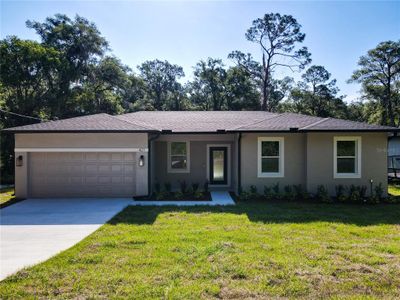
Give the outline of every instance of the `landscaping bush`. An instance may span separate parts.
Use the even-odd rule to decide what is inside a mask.
[[[187,190],[187,184],[185,180],[184,180],[180,182],[180,191],[183,195],[186,194]]]
[[[265,186],[264,187],[264,193],[263,195],[265,200],[272,200],[272,191],[271,187]]]
[[[336,193],[336,197],[337,201],[342,202],[343,202],[347,201],[347,197],[345,193],[346,191],[346,189],[344,185],[336,185],[335,188]]]
[[[367,190],[365,186],[360,186],[350,185],[349,190],[349,201],[355,203],[360,203],[364,202],[366,193],[366,189]]]
[[[161,187],[160,183],[156,182],[154,186],[154,189],[155,193],[158,193],[158,195],[161,191]]]
[[[171,187],[171,183],[167,182],[163,184],[165,185],[164,186],[165,190],[168,194],[171,193],[172,188]]]
[[[206,180],[203,186],[204,191],[205,193],[209,192],[209,182],[210,181]]]
[[[286,185],[284,188],[284,198],[289,201],[293,201],[296,200],[296,195],[291,185]]]
[[[296,199],[301,200],[308,200],[309,198],[309,193],[305,190],[301,184],[297,185],[293,185],[293,190],[295,194]]]
[[[193,193],[196,193],[198,191],[199,185],[198,183],[192,183],[192,187]]]
[[[176,191],[178,192],[175,192],[175,198],[178,200],[180,200],[184,198],[184,194],[180,191]]]
[[[328,191],[326,187],[322,185],[318,185],[317,187],[317,191],[315,196],[316,200],[327,203],[328,202],[332,202],[332,200],[329,196]]]

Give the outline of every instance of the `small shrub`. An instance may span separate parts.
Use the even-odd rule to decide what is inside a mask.
[[[209,191],[209,182],[210,181],[206,180],[203,186],[204,192],[208,193]]]
[[[171,185],[171,183],[167,182],[165,184],[164,182],[164,187],[166,192],[169,193],[171,193],[171,188],[172,190]]]
[[[160,193],[161,191],[161,187],[160,183],[156,182],[154,186],[155,193]]]
[[[307,191],[305,190],[301,184],[297,184],[299,185],[293,185],[293,190],[295,194],[296,198],[296,199],[301,200],[307,200],[309,199],[309,195]]]
[[[184,180],[180,182],[180,191],[183,195],[184,194],[187,192],[187,184],[185,180]]]
[[[249,189],[250,189],[250,193],[254,195],[258,194],[257,187],[255,185],[251,185]]]
[[[246,191],[241,191],[241,193],[239,195],[239,199],[242,201],[248,201],[252,199],[252,194]]]
[[[352,202],[356,203],[358,202],[362,202],[361,194],[359,186],[351,185],[350,184],[349,191],[349,201]]]
[[[273,199],[272,198],[272,191],[271,187],[265,186],[264,187],[264,195],[263,193],[264,199],[269,200]]]
[[[329,196],[328,191],[326,187],[322,185],[318,185],[317,187],[316,198],[318,201],[325,202],[331,202],[331,198]]]
[[[193,193],[193,197],[196,199],[200,199],[203,198],[203,193],[198,190],[197,190]]]
[[[272,190],[275,195],[279,195],[280,191],[280,188],[279,183],[276,183],[276,184],[272,186]]]
[[[193,187],[189,187],[186,192],[185,194],[189,195],[193,195],[194,193],[193,189],[191,188]]]
[[[291,185],[286,185],[284,188],[284,197],[286,200],[293,201],[296,199],[296,196]]]
[[[197,183],[192,183],[192,187],[193,193],[196,193],[197,192],[199,188],[199,184]]]
[[[377,197],[377,199],[382,200],[383,198],[384,191],[383,188],[382,183],[378,183],[380,184],[376,185],[374,189],[375,193],[375,197]]]
[[[341,202],[345,202],[347,199],[347,197],[345,193],[345,186],[341,185],[337,185],[336,187],[335,185],[336,197],[337,201]]]
[[[175,193],[175,198],[178,200],[180,200],[184,198],[184,194],[180,191],[179,191]]]

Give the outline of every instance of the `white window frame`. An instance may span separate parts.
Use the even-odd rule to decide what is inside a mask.
[[[335,136],[334,139],[334,152],[333,156],[334,174],[333,173],[334,178],[361,178],[361,174],[362,164],[361,166],[362,141],[361,136]],[[356,142],[357,148],[356,150],[355,148],[355,155],[356,153],[355,161],[357,161],[356,172],[354,173],[338,173],[337,170],[337,163],[338,159],[337,152],[337,142],[339,141],[352,141]],[[353,158],[353,156],[352,156],[348,158]],[[343,157],[341,158],[347,158],[345,157],[341,156]]]
[[[167,150],[167,169],[168,173],[190,173],[190,141],[168,141]],[[171,168],[171,147],[172,143],[177,143],[175,142],[182,143],[186,143],[186,160],[187,158],[186,168],[182,169],[177,169]]]
[[[284,138],[282,137],[258,137],[258,148],[257,159],[258,177],[261,178],[275,178],[284,177]],[[279,172],[262,172],[262,142],[264,142],[265,140],[266,142],[273,141],[278,141],[279,143],[279,156],[275,157],[279,159]],[[274,157],[268,156],[264,156],[264,158],[268,157],[272,158]]]

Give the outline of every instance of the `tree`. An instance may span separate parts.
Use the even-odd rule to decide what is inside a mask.
[[[79,114],[86,114],[103,113],[116,114],[124,112],[123,106],[127,96],[130,92],[129,68],[121,63],[117,58],[108,56],[100,60],[98,64],[89,66],[91,67],[86,71],[87,75],[80,83],[73,88],[67,107],[73,110],[69,112],[70,115]]]
[[[180,99],[180,94],[183,90],[181,85],[178,81],[181,77],[185,76],[183,68],[177,65],[171,64],[167,61],[162,61],[158,60],[147,61],[138,67],[141,76],[145,83],[147,95],[146,100],[151,106],[152,109],[159,110],[168,110],[172,103],[176,103]]]
[[[400,41],[396,42],[392,41],[381,42],[376,48],[368,51],[368,53],[360,58],[358,64],[360,68],[353,73],[350,82],[357,82],[362,84],[364,95],[369,100],[377,100],[380,106],[381,118],[380,123],[383,125],[400,126],[400,98],[399,94],[400,78]]]
[[[226,109],[225,87],[226,71],[221,60],[219,59],[208,58],[206,61],[201,60],[194,68],[194,79],[191,87],[194,103],[205,110],[221,110]]]
[[[310,55],[306,47],[298,48],[296,46],[304,41],[305,34],[300,31],[301,26],[296,19],[289,15],[283,15],[271,13],[265,14],[263,18],[256,19],[246,33],[246,38],[251,42],[256,43],[260,46],[262,54],[261,63],[256,62],[250,54],[245,54],[239,51],[234,51],[228,55],[228,58],[234,59],[237,63],[248,71],[253,76],[259,80],[261,84],[262,110],[272,111],[276,109],[276,105],[271,104],[271,98],[272,76],[274,71],[279,67],[287,68],[293,71],[296,69],[303,69],[307,64],[311,62]]]
[[[48,17],[44,23],[33,21],[26,21],[27,27],[35,30],[37,34],[41,37],[42,45],[55,49],[61,53],[61,62],[60,66],[57,70],[58,76],[58,82],[51,88],[56,94],[53,100],[52,107],[55,115],[60,118],[67,117],[65,108],[65,104],[70,99],[73,87],[80,84],[104,54],[108,48],[108,43],[101,35],[95,24],[82,17],[77,15],[74,20],[71,19],[65,15],[57,14],[53,17]]]
[[[307,71],[302,76],[303,81],[298,83],[297,87],[291,90],[290,97],[293,111],[320,117],[336,117],[341,118],[346,117],[346,105],[343,101],[343,96],[337,97],[337,94],[339,90],[336,86],[336,79],[331,80],[331,74],[322,66],[314,65],[307,69]]]
[[[226,101],[226,105],[228,110],[260,110],[260,102],[259,104],[260,95],[257,89],[256,84],[249,74],[242,68],[237,66],[235,66],[228,69],[226,73],[225,85],[226,89],[225,93]]]
[[[54,95],[53,87],[58,79],[58,75],[56,71],[60,66],[61,62],[61,57],[59,52],[53,48],[46,46],[34,41],[22,40],[13,36],[0,41],[0,79],[2,91],[2,98],[1,108],[7,110],[11,109],[12,111],[33,116],[45,118],[51,118],[52,114],[49,107],[50,102]],[[12,118],[3,120],[5,126],[13,126],[22,125],[23,119],[18,119]]]

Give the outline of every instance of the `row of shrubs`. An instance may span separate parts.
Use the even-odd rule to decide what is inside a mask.
[[[314,201],[330,203],[331,202],[360,203],[400,202],[399,199],[384,197],[384,191],[381,183],[375,186],[372,190],[372,195],[367,195],[367,187],[363,186],[349,185],[351,186],[338,185],[335,187],[336,197],[330,197],[327,188],[323,185],[319,185],[317,188],[316,193],[313,194],[308,192],[301,184],[297,185],[287,185],[281,190],[279,183],[269,186],[265,186],[263,193],[260,193],[254,185],[250,186],[248,190],[243,190],[239,191],[239,198],[241,201],[258,200],[280,200],[282,199],[290,201]]]
[[[154,196],[156,200],[160,200],[172,198],[177,199],[177,200],[186,198],[195,199],[201,199],[207,197],[209,193],[209,184],[206,180],[203,185],[203,189],[200,189],[200,183],[193,183],[190,185],[187,184],[186,181],[179,181],[179,190],[172,192],[172,186],[170,182],[165,182],[162,187],[160,183],[155,183],[154,190]]]

